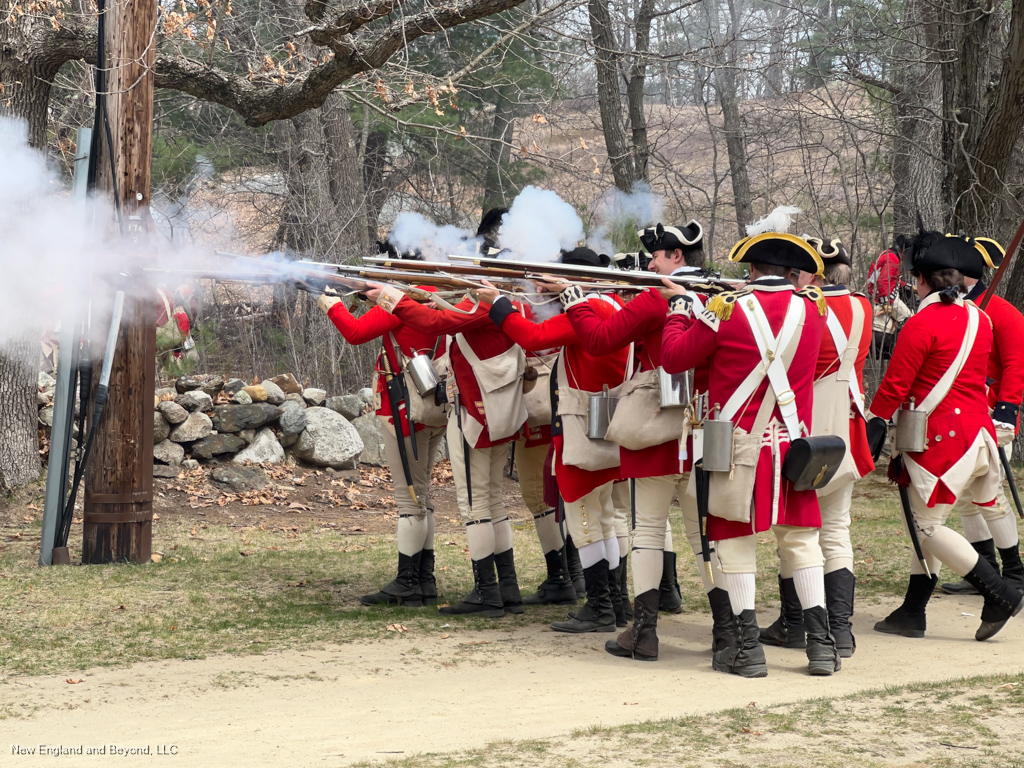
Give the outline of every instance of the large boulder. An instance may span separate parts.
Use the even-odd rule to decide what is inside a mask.
[[[298,435],[305,429],[307,424],[306,409],[298,405],[292,401],[285,401],[281,407],[281,415],[279,416],[278,423],[283,434],[288,435]]]
[[[202,387],[203,382],[191,376],[180,376],[175,382],[175,388],[178,394],[182,394],[186,392],[197,390]]]
[[[267,390],[261,385],[251,385],[243,388],[241,391],[247,394],[251,399],[253,403],[259,403],[266,402],[268,398]]]
[[[154,446],[154,459],[164,464],[171,464],[178,465],[184,460],[185,454],[184,448],[179,444],[170,440],[165,439]]]
[[[306,410],[307,426],[300,436],[293,449],[294,454],[301,459],[315,465],[338,469],[347,467],[362,453],[364,446],[358,432],[349,421],[331,409],[322,407],[313,407]]]
[[[212,397],[208,394],[201,390],[194,390],[178,395],[173,402],[190,412],[212,410],[213,406]]]
[[[246,429],[255,429],[277,419],[281,414],[281,408],[265,403],[254,403],[247,405],[223,405],[214,407],[214,425],[218,432],[236,433]]]
[[[265,380],[259,385],[266,393],[266,401],[277,406],[284,402],[285,394],[277,384],[270,380]]]
[[[325,390],[317,388],[308,388],[302,391],[302,396],[307,403],[311,406],[319,406],[323,405],[327,397],[327,393]]]
[[[214,434],[196,442],[191,449],[192,456],[209,460],[218,455],[238,452],[246,446],[246,442],[240,437],[230,434]]]
[[[351,421],[366,413],[366,403],[357,395],[343,395],[328,398],[325,403],[325,407],[339,414],[347,420]]]
[[[210,435],[213,431],[213,425],[210,418],[204,413],[197,411],[189,415],[187,419],[172,430],[169,436],[170,441],[181,443],[194,442]]]
[[[239,464],[250,462],[255,464],[284,462],[285,454],[272,429],[264,426],[257,434],[252,443],[233,458],[233,462]]]
[[[171,429],[170,425],[159,412],[154,412],[154,445],[167,439],[170,433]]]
[[[364,446],[363,450],[358,458],[359,463],[374,466],[385,466],[387,462],[385,451],[383,426],[380,419],[374,414],[367,414],[352,420],[352,425],[359,434]]]
[[[247,467],[227,465],[221,465],[213,469],[210,475],[210,479],[213,484],[227,490],[238,492],[242,492],[259,490],[265,487],[268,481],[264,472],[259,467]]]
[[[189,412],[186,408],[174,401],[170,400],[165,400],[158,404],[157,409],[170,424],[179,424],[187,419]],[[183,394],[181,397],[187,396]]]
[[[292,373],[286,373],[270,378],[269,381],[275,384],[283,391],[285,395],[294,394],[301,394],[302,388]]]

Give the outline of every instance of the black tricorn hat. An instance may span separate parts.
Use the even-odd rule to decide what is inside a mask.
[[[611,265],[611,258],[604,254],[599,254],[591,249],[581,246],[569,251],[562,250],[560,258],[560,262],[564,264],[568,264],[592,267],[605,268]]]
[[[817,252],[821,259],[824,266],[829,266],[837,264],[844,264],[848,266],[852,266],[852,260],[839,238],[835,238],[825,239],[814,236],[806,236],[805,234],[804,238]]]
[[[974,240],[983,248],[986,253],[985,260],[985,266],[989,268],[998,268],[1005,256],[1005,249],[994,239],[986,237],[978,237]]]
[[[969,277],[980,279],[989,256],[985,248],[971,238],[950,235],[934,239],[934,232],[924,232],[930,243],[924,248],[916,244],[924,238],[919,236],[914,246],[906,252],[910,259],[910,269],[919,272],[929,272],[945,269],[954,269]]]
[[[741,239],[733,248],[729,255],[730,261],[741,263],[758,263],[783,267],[821,275],[823,270],[823,264],[821,256],[807,240],[792,234],[779,232],[766,232]]]
[[[694,220],[690,220],[687,224],[680,227],[674,226],[667,226],[660,223],[637,231],[638,236],[643,246],[650,254],[658,250],[671,250],[679,249],[685,252],[702,248],[703,232],[701,225]]]

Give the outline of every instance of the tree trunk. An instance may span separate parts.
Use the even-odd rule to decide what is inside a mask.
[[[588,0],[589,17],[594,51],[600,117],[607,151],[613,174],[615,186],[625,192],[631,192],[637,177],[633,156],[627,143],[623,119],[618,77],[618,69],[615,56],[616,46],[607,0]]]
[[[38,334],[29,334],[17,339],[10,339],[2,343],[4,353],[0,355],[0,395],[2,399],[4,416],[0,421],[0,494],[27,484],[39,477],[41,467],[38,450],[37,429],[37,408],[35,394],[38,375],[40,350]]]
[[[650,47],[651,26],[655,9],[655,0],[642,0],[635,18],[635,37],[633,62],[627,87],[627,99],[632,136],[632,146],[634,165],[634,181],[649,181],[648,163],[650,154],[644,100],[645,85]]]
[[[506,189],[503,183],[510,157],[510,146],[514,125],[513,104],[498,90],[495,101],[495,110],[492,123],[491,138],[496,139],[489,145],[489,160],[484,185],[483,211],[485,212],[493,208],[506,206],[507,200]]]

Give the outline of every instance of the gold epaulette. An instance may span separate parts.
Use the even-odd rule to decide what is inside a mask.
[[[720,320],[729,320],[733,311],[734,305],[739,298],[752,292],[751,287],[745,287],[734,291],[727,291],[714,296],[710,299],[706,305],[707,311],[711,312]]]
[[[825,316],[827,312],[827,304],[824,293],[819,287],[810,285],[796,292],[797,294],[816,303],[820,316]]]

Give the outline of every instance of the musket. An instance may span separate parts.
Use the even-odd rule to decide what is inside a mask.
[[[365,257],[364,262],[389,269],[397,269],[412,272],[458,275],[468,275],[503,280],[542,280],[553,276],[575,283],[607,287],[617,290],[642,290],[649,287],[661,287],[664,276],[649,272],[592,267],[569,264],[521,261],[483,257],[451,255],[452,263],[429,262],[393,259],[386,257]],[[719,293],[739,287],[743,281],[730,281],[707,277],[672,276],[667,279],[678,284],[710,293]]]
[[[1024,512],[1014,478],[1004,446],[998,446],[998,452],[1003,469],[1006,476],[1017,511],[1020,518],[1024,520]]]
[[[702,559],[708,582],[714,585],[714,581],[710,558],[710,543],[707,528],[707,522],[709,511],[710,485],[710,479],[703,469],[703,459],[694,462],[693,470],[696,474],[696,486],[698,517],[698,525],[700,536]]]
[[[1006,253],[1006,254],[995,274],[991,283],[988,287],[979,305],[979,307],[983,312],[995,294],[999,283],[1010,262],[1018,249],[1024,236],[1024,221],[1022,221],[1015,234]]]
[[[401,423],[401,416],[402,390],[400,382],[401,376],[394,373],[386,349],[382,356],[386,385],[386,391],[391,409],[402,467],[409,492],[414,504],[418,505],[406,446]],[[410,420],[410,439],[415,443],[416,437]],[[406,409],[408,413],[408,401],[405,401]]]
[[[891,462],[898,462],[896,473],[897,480],[902,510],[915,554],[925,573],[930,579],[932,575],[922,549],[913,513],[911,509],[908,489],[902,485],[898,481],[903,472],[904,464],[902,455],[897,455]]]

